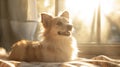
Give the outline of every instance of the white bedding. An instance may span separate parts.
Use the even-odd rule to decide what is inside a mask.
[[[77,61],[63,62],[24,62],[12,61],[4,60],[0,60],[0,67],[94,67],[94,65],[89,63]]]
[[[0,67],[120,67],[120,60],[118,60],[112,59],[106,56],[105,56],[101,55],[103,56],[98,56],[91,59],[82,59],[80,58],[76,60],[67,62],[24,62],[16,61],[6,60],[0,59]]]

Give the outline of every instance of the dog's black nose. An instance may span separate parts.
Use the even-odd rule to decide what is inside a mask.
[[[67,29],[69,30],[72,30],[72,25],[67,25]]]

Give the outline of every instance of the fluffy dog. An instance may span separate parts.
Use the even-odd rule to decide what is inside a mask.
[[[32,41],[22,40],[14,44],[12,48],[11,52],[8,58],[8,59],[22,61],[35,61],[52,62],[61,62],[73,60],[77,57],[78,50],[77,47],[76,42],[73,36],[72,35],[72,30],[73,26],[70,24],[69,19],[69,13],[66,11],[64,11],[61,15],[57,17],[53,17],[50,15],[43,13],[41,15],[41,20],[43,25],[44,31],[42,37],[43,35],[43,39],[40,42],[36,41]]]

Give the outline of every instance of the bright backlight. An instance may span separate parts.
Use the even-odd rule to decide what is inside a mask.
[[[113,1],[115,0],[66,0],[65,5],[66,9],[70,11],[70,12],[76,16],[76,15],[82,19],[84,19],[86,20],[86,21],[90,21],[91,17],[93,17],[94,10],[98,8],[98,5],[100,5],[102,10],[102,13],[107,14],[111,12],[113,7]],[[89,18],[87,20],[86,19],[87,18]]]

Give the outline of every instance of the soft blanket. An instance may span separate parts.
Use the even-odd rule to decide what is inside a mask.
[[[0,67],[120,67],[120,60],[113,59],[103,55],[101,55],[96,57],[95,57],[91,59],[79,58],[73,61],[65,62],[30,62],[16,61],[8,60],[0,59]]]

